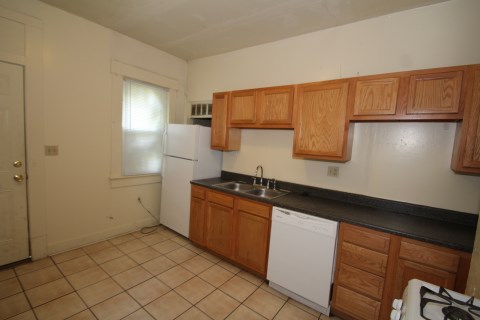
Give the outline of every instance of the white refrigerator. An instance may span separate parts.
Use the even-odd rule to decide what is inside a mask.
[[[189,181],[193,180],[216,177],[220,177],[222,162],[222,152],[210,150],[210,128],[197,125],[169,124],[167,128],[166,139],[164,150],[162,173],[161,207],[160,216],[160,223],[173,230],[187,237],[189,236],[190,205],[191,186]]]

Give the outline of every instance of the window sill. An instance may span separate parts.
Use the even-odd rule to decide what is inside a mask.
[[[156,175],[134,176],[128,176],[110,177],[110,184],[111,188],[119,188],[133,186],[149,184],[161,183],[162,182],[162,178],[160,174]]]

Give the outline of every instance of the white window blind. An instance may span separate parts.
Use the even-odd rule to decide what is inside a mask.
[[[163,138],[167,123],[168,97],[168,89],[142,82],[130,79],[124,79],[123,86],[123,101],[122,124],[123,142],[122,175],[127,176],[157,174],[161,172],[163,146]]]

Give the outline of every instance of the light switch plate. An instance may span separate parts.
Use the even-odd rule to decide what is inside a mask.
[[[57,145],[49,146],[46,145],[45,148],[45,155],[48,156],[57,156],[59,151],[59,149]]]

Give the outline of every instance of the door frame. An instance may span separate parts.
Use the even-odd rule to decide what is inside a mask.
[[[28,178],[27,187],[28,218],[29,232],[30,254],[34,260],[47,256],[45,185],[46,186],[44,148],[44,132],[43,85],[43,21],[0,6],[0,17],[23,24],[25,29],[24,35],[25,51],[23,55],[0,52],[0,61],[24,66],[24,95],[25,129],[26,173]]]

